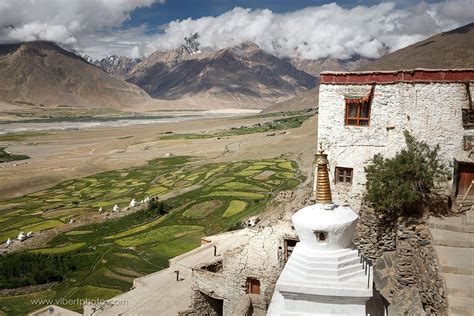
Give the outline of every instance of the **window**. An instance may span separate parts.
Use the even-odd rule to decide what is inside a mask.
[[[369,126],[371,107],[371,100],[373,96],[374,92],[374,86],[372,86],[368,94],[363,96],[358,96],[346,95],[345,98],[346,111],[345,116],[345,126]]]
[[[246,281],[246,293],[249,294],[260,294],[260,282],[259,280],[254,278],[248,277]]]
[[[370,100],[365,98],[357,99],[346,98],[346,111],[345,124],[349,126],[368,126],[370,118]]]
[[[326,243],[327,241],[328,233],[324,231],[314,231],[315,236],[318,243]]]
[[[294,249],[294,248],[298,242],[298,240],[297,239],[287,238],[288,239],[284,239],[284,251],[285,261],[286,263],[288,259],[292,253]]]
[[[336,167],[336,171],[335,182],[338,183],[347,183],[351,184],[352,182],[353,173],[353,169],[351,168]]]

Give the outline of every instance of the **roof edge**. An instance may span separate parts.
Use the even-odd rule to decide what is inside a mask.
[[[389,71],[371,71],[349,72],[331,72],[327,71],[320,74],[320,84],[373,84],[382,83],[417,82],[423,83],[438,82],[470,82],[474,81],[474,69],[470,68],[466,69],[431,69],[415,68],[417,69],[412,69]]]

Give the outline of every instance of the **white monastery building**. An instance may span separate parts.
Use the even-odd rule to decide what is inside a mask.
[[[330,179],[335,192],[333,198],[337,204],[350,204],[354,209],[359,210],[366,182],[364,169],[375,154],[379,153],[386,157],[390,157],[405,147],[404,129],[408,130],[417,140],[424,141],[432,146],[440,144],[440,155],[444,161],[452,166],[453,176],[450,185],[452,199],[474,194],[474,184],[469,191],[474,176],[474,165],[472,159],[472,144],[474,137],[474,111],[472,107],[472,98],[474,86],[474,70],[437,70],[415,69],[413,70],[362,72],[323,72],[320,77],[318,138],[327,150],[330,169]]]

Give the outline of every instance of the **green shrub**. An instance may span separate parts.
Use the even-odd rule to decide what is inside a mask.
[[[429,196],[438,184],[449,179],[448,167],[438,158],[439,148],[439,144],[432,149],[424,142],[417,141],[407,130],[404,133],[406,144],[406,148],[397,153],[394,158],[385,158],[379,154],[375,155],[368,166],[365,169],[367,180],[366,193],[363,200],[377,211],[396,216],[401,215],[416,215],[422,212]]]
[[[43,284],[45,283],[62,281],[68,272],[76,270],[76,265],[73,260],[69,255],[38,254],[31,253],[14,253],[0,256],[0,289],[23,287],[23,286]]]
[[[246,227],[244,223],[240,221],[236,221],[238,222],[234,222],[227,226],[226,231],[233,231],[242,229]]]
[[[147,213],[149,216],[160,215],[164,215],[169,212],[170,207],[164,202],[159,201],[155,200],[151,200],[148,205],[147,212]]]

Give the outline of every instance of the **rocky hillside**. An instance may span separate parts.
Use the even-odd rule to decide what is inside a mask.
[[[283,101],[275,103],[263,109],[262,113],[279,112],[287,112],[304,110],[317,108],[318,106],[319,86],[312,89],[304,92],[297,96],[293,98]]]
[[[48,106],[54,106],[58,105],[112,108],[131,107],[151,100],[148,94],[136,86],[113,76],[90,64],[80,57],[63,49],[52,42],[29,42],[12,45],[0,45],[0,101],[7,102],[20,102]]]
[[[128,75],[128,74],[133,68],[136,65],[142,60],[140,59],[135,59],[125,56],[110,55],[99,60],[98,59],[94,60],[89,56],[84,56],[85,59],[90,63],[94,65],[111,74],[116,75],[120,77],[124,77]]]
[[[141,87],[153,97],[163,99],[177,99],[197,95],[206,95],[210,97],[220,97],[228,99],[287,99],[309,89],[313,88],[317,83],[316,78],[303,71],[297,69],[288,61],[274,56],[265,52],[252,43],[245,43],[237,46],[216,51],[201,51],[198,46],[193,49],[187,49],[183,46],[177,49],[167,52],[156,52],[134,67],[126,80]]]
[[[367,65],[361,67],[359,70],[367,71],[374,70],[391,70],[421,68],[438,69],[474,68],[474,22],[465,26],[446,32],[438,34],[427,39],[404,48],[387,55]]]
[[[373,60],[361,57],[361,56],[356,55],[348,59],[323,58],[314,60],[304,59],[298,59],[296,58],[290,59],[290,63],[295,67],[300,70],[302,70],[318,78],[321,71],[352,71],[357,69],[373,61]]]

